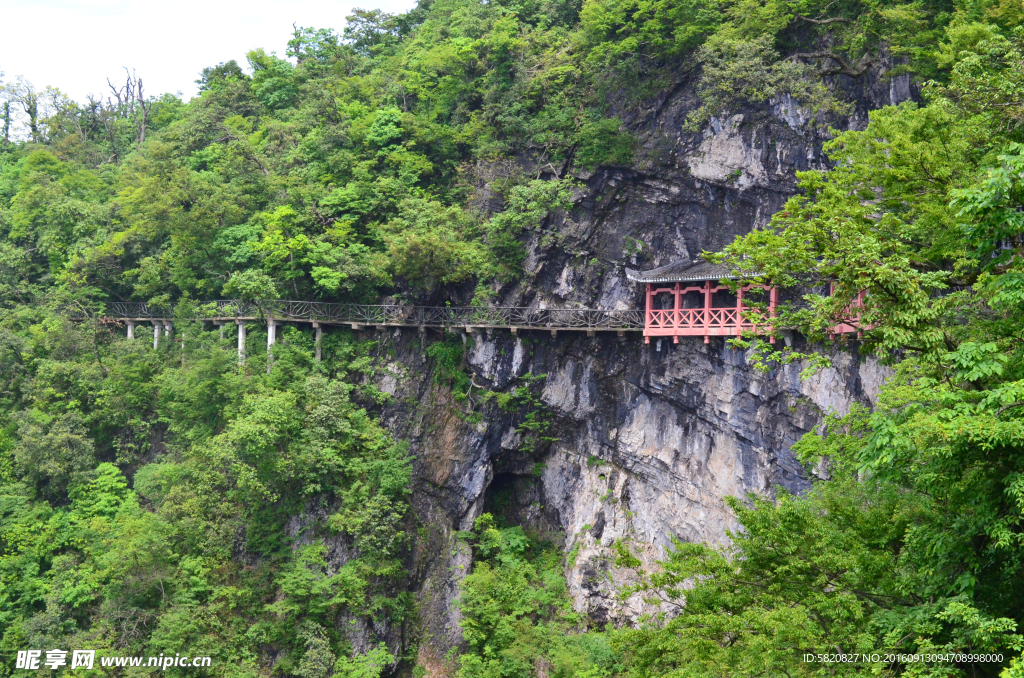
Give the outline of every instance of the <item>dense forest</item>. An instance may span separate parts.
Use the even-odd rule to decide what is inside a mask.
[[[864,291],[860,349],[892,367],[877,406],[829,417],[793,447],[816,481],[807,493],[727,498],[740,526],[727,547],[677,541],[656,570],[645,570],[628,540],[616,543],[617,567],[637,571],[622,595],[648,597],[652,613],[639,623],[599,624],[573,610],[562,569],[574,553],[487,512],[458,537],[473,556],[459,599],[464,642],[443,669],[462,678],[847,675],[1024,676],[1024,325],[1024,149],[1024,7],[1016,0],[424,0],[405,15],[357,9],[343,30],[296,28],[284,57],[261,50],[202,70],[195,99],[148,95],[134,75],[84,103],[10,75],[0,83],[3,119],[0,182],[0,676],[15,675],[14,654],[27,648],[89,648],[124,655],[209,655],[211,668],[167,670],[168,675],[359,677],[443,675],[416,663],[422,616],[408,587],[410,554],[424,529],[410,509],[411,461],[407,443],[388,432],[375,413],[388,396],[371,385],[377,339],[345,330],[324,335],[323,362],[314,361],[312,332],[287,328],[269,370],[256,327],[248,361],[240,368],[231,341],[200,320],[201,302],[224,298],[489,305],[524,284],[528,237],[560,247],[557,215],[571,216],[577,182],[596,168],[642,162],[621,112],[689,81],[701,97],[681,133],[691,133],[743,106],[792,96],[812,125],[826,129],[850,110],[849,84],[872,73],[913,78],[920,96],[873,112],[860,128],[830,133],[829,170],[800,173],[800,190],[770,222],[711,255],[741,268],[750,279],[796,289],[833,290],[781,308],[774,328],[798,331],[812,343],[787,346],[751,336],[735,340],[763,371],[796,362],[809,374],[828,362],[829,330]],[[174,341],[153,347],[102,321],[104,303],[127,299],[175,310]],[[459,405],[476,385],[464,370],[462,342],[439,340],[426,349],[434,379]],[[516,414],[525,438],[543,439],[534,375],[510,391],[478,395],[485,405]],[[353,646],[349,629],[397,629],[402,642]],[[806,653],[880,655],[848,663],[808,662]]]

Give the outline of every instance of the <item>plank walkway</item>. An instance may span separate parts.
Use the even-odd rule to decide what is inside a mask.
[[[199,305],[199,318],[216,322],[268,321],[272,324],[291,322],[308,323],[315,325],[348,325],[357,330],[369,327],[459,328],[468,331],[492,328],[508,329],[515,333],[520,330],[567,331],[585,331],[592,336],[597,332],[615,332],[622,336],[625,332],[644,331],[645,311],[636,309],[620,310],[573,308],[483,307],[477,306],[453,307],[436,307],[401,305],[369,305],[285,300],[249,302],[238,300],[219,300]],[[153,308],[141,302],[114,302],[107,304],[105,319],[132,322],[171,323],[174,313],[168,309]]]

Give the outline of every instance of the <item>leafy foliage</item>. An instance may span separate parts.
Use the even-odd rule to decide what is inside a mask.
[[[332,632],[311,643],[307,627],[334,628],[339,615],[358,616],[401,625],[410,604],[395,588],[403,582],[409,467],[404,446],[394,442],[352,398],[356,389],[346,376],[358,345],[329,346],[325,371],[337,375],[331,380],[310,363],[307,352],[279,351],[272,374],[256,368],[238,373],[232,349],[213,334],[178,321],[188,349],[183,366],[176,346],[154,352],[145,343],[114,339],[101,327],[67,325],[63,334],[35,332],[59,317],[42,308],[31,317],[7,311],[4,336],[21,338],[25,359],[20,379],[24,399],[13,418],[15,440],[0,495],[0,613],[3,648],[88,646],[128,654],[153,654],[188,647],[195,654],[210,654],[223,672],[260,673],[260,646],[271,642],[283,652],[278,665],[303,675],[315,646],[331,656],[348,657],[345,639]],[[389,665],[393,659],[383,650],[366,659],[337,660],[351,675],[373,675],[368,667]],[[351,557],[340,560],[325,547],[339,539],[351,549]],[[289,535],[284,526],[292,516],[308,516],[300,533]],[[53,389],[65,373],[75,396]],[[131,488],[122,470],[105,459],[115,459],[133,475]]]
[[[615,675],[620,667],[616,656],[609,646],[607,632],[580,633],[584,619],[572,610],[564,577],[561,572],[563,556],[557,548],[537,542],[526,535],[521,527],[498,528],[492,515],[485,513],[476,520],[473,532],[462,534],[473,546],[474,568],[461,585],[459,603],[463,616],[462,625],[469,652],[462,655],[459,675],[463,678],[513,678],[534,676],[540,670],[549,671],[550,675],[598,678]]]

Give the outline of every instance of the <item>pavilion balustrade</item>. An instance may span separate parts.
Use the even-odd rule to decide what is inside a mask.
[[[843,321],[832,327],[830,334],[833,338],[836,335],[851,333],[856,333],[858,339],[863,337],[863,332],[872,328],[862,324],[861,319],[866,294],[866,290],[860,290],[858,294],[844,310]],[[830,288],[830,295],[834,294],[835,290],[833,284]]]
[[[777,288],[759,285],[741,287],[736,291],[736,303],[728,307],[714,307],[714,294],[731,289],[726,285],[712,285],[712,281],[705,281],[701,286],[684,286],[679,281],[671,287],[659,287],[653,283],[647,283],[644,331],[645,342],[649,343],[651,337],[672,337],[674,343],[678,343],[680,336],[703,336],[706,344],[711,336],[739,336],[745,331],[770,332],[770,326],[759,328],[744,316],[750,309],[744,302],[744,294],[753,289],[767,290],[769,294],[769,315],[773,316],[778,302]],[[684,300],[690,293],[697,293],[703,296],[703,308],[683,308]],[[662,294],[672,295],[672,308],[656,308]]]

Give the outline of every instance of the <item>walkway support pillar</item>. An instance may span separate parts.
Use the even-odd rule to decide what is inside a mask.
[[[168,339],[171,335],[173,328],[173,324],[169,321],[164,320],[163,324],[164,330],[164,337]]]
[[[127,339],[135,339],[135,331],[134,333],[136,323],[133,321],[127,321]]]
[[[319,322],[315,321],[312,323],[315,330],[315,358],[316,362],[321,362],[322,358],[322,326]]]
[[[215,323],[219,330],[219,339],[222,340],[225,338],[225,333],[224,329],[225,323],[217,321]]]
[[[246,357],[246,351],[245,347],[246,337],[246,326],[244,321],[236,320],[236,322],[238,329],[237,348],[238,352],[238,361],[239,365],[244,365]]]
[[[159,321],[153,321],[153,348],[154,350],[158,349],[160,335],[161,325]]]
[[[270,373],[273,360],[272,348],[276,342],[276,321],[272,318],[268,318],[267,351],[267,363],[266,370],[268,374]]]

